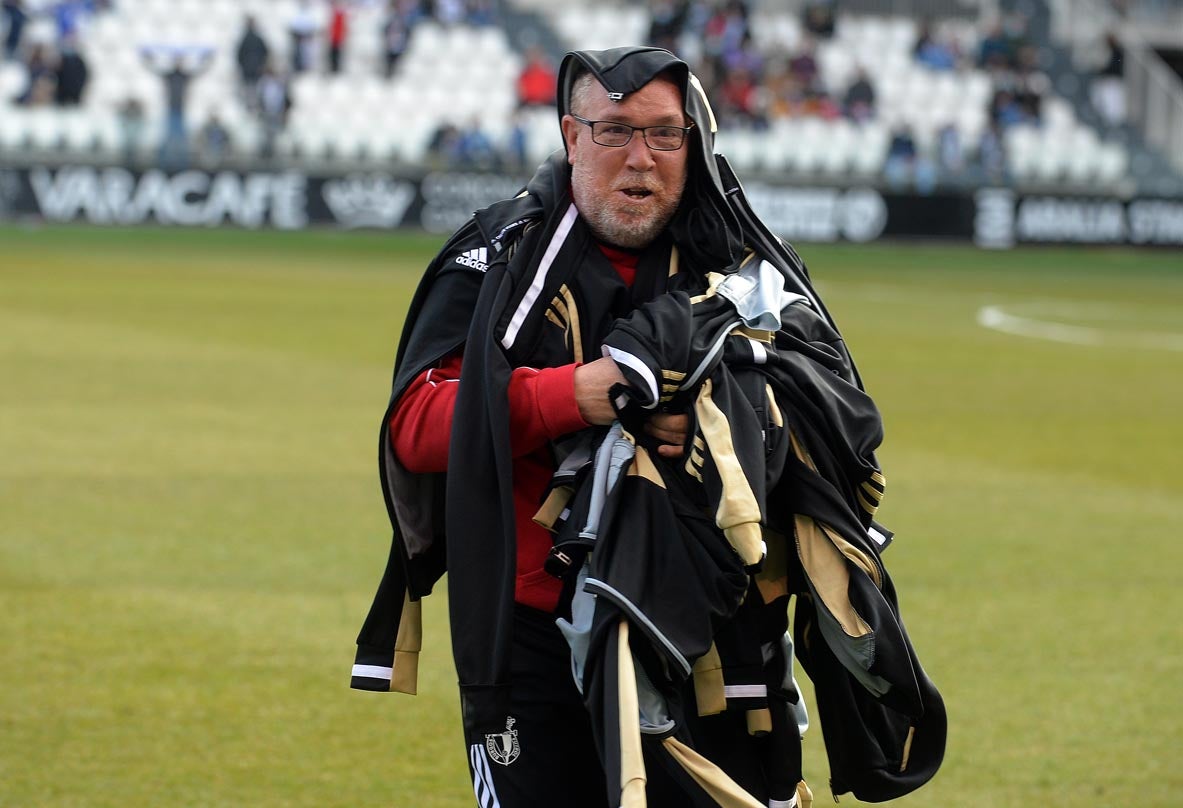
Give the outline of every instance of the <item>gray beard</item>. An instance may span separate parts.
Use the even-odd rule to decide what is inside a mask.
[[[577,189],[587,186],[587,180],[591,178],[591,170],[575,165],[572,172],[572,182],[577,209],[597,239],[612,245],[629,249],[641,249],[651,244],[667,226],[676,212],[682,189],[678,189],[673,202],[667,209],[658,209],[652,218],[645,220],[623,220],[608,201],[585,198]]]

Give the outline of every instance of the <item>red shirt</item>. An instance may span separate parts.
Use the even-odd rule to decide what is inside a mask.
[[[346,11],[342,8],[338,7],[333,9],[330,19],[329,34],[330,45],[339,46],[343,44],[346,38],[347,28],[347,16]]]
[[[543,564],[554,542],[550,532],[533,521],[555,469],[547,444],[551,440],[587,427],[576,405],[573,380],[576,363],[553,368],[518,368],[512,371],[508,389],[511,449],[513,456],[513,485],[517,543],[515,601],[548,612],[556,609],[563,583],[544,571]],[[420,473],[446,471],[456,393],[463,359],[459,354],[446,357],[441,363],[416,377],[401,397],[390,419],[390,436],[396,457],[409,471]],[[600,247],[626,283],[631,286],[638,258],[631,253],[604,246]]]
[[[554,72],[545,64],[538,62],[530,62],[519,76],[517,83],[517,90],[520,103],[527,106],[550,105],[555,103],[556,83],[556,77]]]

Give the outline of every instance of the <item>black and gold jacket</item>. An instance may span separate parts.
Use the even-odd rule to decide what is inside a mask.
[[[752,254],[735,273],[709,276],[705,294],[670,291],[619,321],[603,342],[629,381],[617,404],[624,436],[639,435],[646,414],[662,407],[693,412],[695,427],[683,468],[677,470],[638,447],[609,494],[588,496],[577,486],[557,547],[576,557],[591,552],[576,595],[594,595],[594,618],[582,617],[583,687],[598,727],[611,786],[627,791],[635,762],[614,763],[638,729],[618,715],[622,679],[637,678],[642,707],[641,735],[655,750],[693,768],[717,800],[728,792],[727,778],[692,753],[681,684],[693,674],[698,712],[745,709],[754,734],[782,734],[762,744],[791,750],[797,730],[784,707],[800,695],[783,684],[792,659],[774,659],[776,632],[785,633],[789,595],[797,595],[798,653],[813,676],[831,760],[834,793],[852,790],[861,798],[886,799],[913,790],[934,774],[944,746],[945,720],[941,698],[922,670],[899,616],[893,585],[879,557],[891,534],[873,520],[886,483],[873,456],[882,436],[880,413],[855,380],[842,337],[802,294],[787,291],[780,270]],[[782,771],[799,771],[799,762],[783,758],[764,774],[774,800],[789,800],[798,780],[777,782]],[[631,642],[619,644],[624,621],[631,625]],[[599,483],[602,472],[585,476],[583,488]],[[750,593],[744,571],[756,574]]]

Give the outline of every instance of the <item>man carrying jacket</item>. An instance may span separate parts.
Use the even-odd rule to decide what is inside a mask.
[[[593,425],[610,423],[615,416],[607,391],[624,379],[611,358],[588,356],[586,363],[553,360],[512,368],[507,386],[515,526],[517,543],[512,630],[510,701],[513,727],[496,727],[518,735],[499,753],[477,744],[470,759],[477,791],[486,788],[506,807],[548,805],[561,793],[565,805],[608,805],[585,710],[570,674],[569,649],[554,622],[563,583],[542,570],[552,542],[549,532],[531,520],[555,470],[550,442]],[[632,308],[635,301],[632,291],[644,252],[662,236],[681,202],[686,182],[689,138],[694,122],[688,119],[676,77],[659,74],[621,100],[613,100],[589,71],[571,86],[571,111],[560,120],[570,171],[570,193],[586,243],[579,258],[596,277],[593,293],[604,298],[603,325]],[[467,347],[461,344],[412,379],[393,410],[389,431],[397,460],[412,473],[446,473],[448,466],[454,408]],[[669,457],[681,453],[687,420],[684,414],[654,414],[649,431],[665,445],[659,451]],[[660,261],[645,261],[646,285],[651,296],[668,272],[670,244],[662,243]],[[480,284],[482,261],[462,262],[472,251],[461,251],[442,272],[462,274],[469,283]]]
[[[453,650],[460,686],[465,740],[478,805],[520,808],[553,805],[594,808],[621,804],[619,794],[608,794],[601,758],[611,741],[596,735],[572,671],[572,653],[555,620],[570,617],[573,581],[543,569],[555,541],[539,508],[555,487],[556,472],[577,450],[581,437],[618,419],[626,378],[603,346],[615,323],[670,291],[699,296],[708,290],[707,274],[734,272],[751,252],[791,254],[811,296],[799,259],[735,206],[735,179],[713,153],[714,118],[701,87],[684,62],[655,47],[569,53],[559,69],[558,108],[564,147],[541,166],[522,194],[479,211],[449,241],[429,267],[411,304],[395,364],[393,391],[380,434],[380,472],[395,536],[386,572],[359,638],[351,686],[359,689],[414,692],[419,603],[446,569]],[[655,408],[634,425],[638,445],[679,473],[693,423],[687,414]],[[687,797],[679,782],[654,767],[649,773],[649,806],[718,804]],[[740,778],[762,805],[794,806],[797,798],[773,799],[758,772]],[[729,804],[750,806],[752,795]]]

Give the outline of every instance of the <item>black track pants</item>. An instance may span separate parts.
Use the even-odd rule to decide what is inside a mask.
[[[586,708],[572,678],[569,649],[551,614],[516,604],[511,665],[511,727],[468,747],[468,760],[477,806],[486,808],[610,808],[605,781]],[[752,753],[742,714],[693,722],[699,732],[708,731],[713,736],[711,748],[731,775],[757,795],[767,790],[761,774],[737,765],[728,757]],[[687,775],[681,771],[669,772],[670,760],[653,760],[646,754],[649,808],[685,808],[692,803],[679,784]]]
[[[603,774],[586,711],[572,678],[568,646],[554,622],[555,615],[516,605],[512,657],[511,716],[514,724],[502,734],[487,736],[484,743],[470,745],[468,753],[476,800],[480,808],[604,808],[608,805]]]

